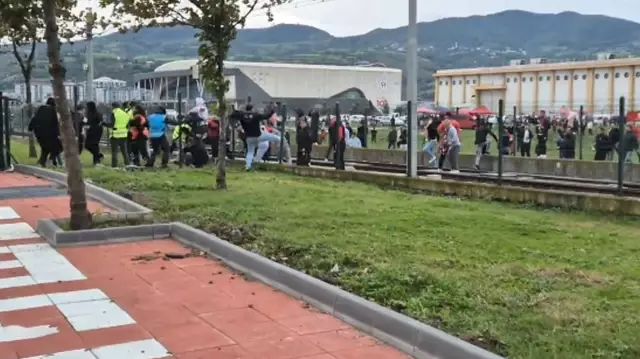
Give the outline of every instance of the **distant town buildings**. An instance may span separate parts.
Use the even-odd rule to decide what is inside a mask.
[[[137,89],[128,86],[126,81],[105,77],[101,77],[93,80],[94,96],[94,101],[102,103],[120,102],[135,99],[141,99],[145,97],[143,92],[147,91],[143,89]],[[53,96],[53,88],[50,80],[35,79],[31,81],[32,103],[43,103],[48,98]],[[86,82],[72,83],[74,82],[65,82],[65,87],[67,98],[71,101],[82,102],[87,100],[87,91]],[[20,100],[25,101],[27,89],[25,82],[20,83],[16,83],[14,88],[15,94]],[[74,87],[77,87],[77,98],[75,100]]]

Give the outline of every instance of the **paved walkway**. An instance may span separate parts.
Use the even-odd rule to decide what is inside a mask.
[[[32,230],[39,218],[59,218],[68,216],[69,199],[64,190],[45,181],[19,174],[1,173],[0,178],[0,359],[32,358],[73,359],[149,359],[153,358],[220,359],[392,359],[406,356],[362,334],[329,315],[320,313],[300,302],[257,282],[248,281],[219,263],[198,253],[186,249],[173,240],[158,240],[119,244],[70,248],[55,250]],[[91,211],[104,210],[99,203],[90,202]],[[38,197],[26,198],[28,193],[37,193]]]

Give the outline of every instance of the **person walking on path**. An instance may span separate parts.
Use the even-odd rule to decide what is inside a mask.
[[[92,155],[94,167],[95,166],[100,164],[104,156],[100,151],[99,143],[103,132],[103,116],[98,112],[97,107],[94,101],[87,102],[85,111],[86,125],[85,147]]]
[[[475,152],[475,169],[479,171],[480,169],[480,161],[485,151],[487,144],[487,136],[490,135],[496,142],[498,141],[497,137],[490,129],[489,125],[487,121],[479,118],[475,133],[475,141],[474,143],[476,147]]]

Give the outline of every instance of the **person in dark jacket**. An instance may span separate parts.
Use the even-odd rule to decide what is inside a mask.
[[[546,158],[547,146],[547,132],[543,126],[539,125],[538,125],[536,129],[536,135],[537,143],[535,149],[535,153],[538,158]]]
[[[438,116],[429,121],[426,127],[426,131],[425,135],[426,141],[423,151],[428,155],[428,162],[427,166],[430,168],[437,168],[437,164],[436,161],[438,157],[436,153],[440,136],[438,132],[438,128],[442,121]]]
[[[639,147],[639,143],[638,139],[636,135],[632,124],[628,124],[622,142],[623,150],[625,154],[625,162],[632,163],[633,154],[637,151]]]
[[[85,136],[84,132],[85,120],[84,105],[79,104],[71,114],[71,118],[73,123],[77,139],[78,147],[78,153],[82,154],[84,148]]]
[[[55,102],[53,98],[49,98],[44,105],[38,108],[28,127],[29,131],[34,133],[34,135],[41,148],[41,154],[38,162],[42,167],[46,167],[46,164],[49,158],[54,159],[54,166],[58,165],[56,159],[62,150],[57,113],[55,107]]]
[[[246,170],[251,170],[254,158],[254,154],[258,146],[261,141],[276,142],[280,142],[280,137],[261,131],[261,121],[269,119],[272,117],[275,111],[271,108],[266,114],[261,114],[253,111],[253,105],[249,104],[245,107],[245,111],[239,111],[237,110],[231,113],[230,117],[234,120],[238,120],[242,127],[246,137],[245,140],[247,144],[246,166]],[[259,151],[257,157],[259,158],[263,156],[264,152]]]
[[[613,154],[614,152],[618,153],[618,147],[620,140],[620,132],[616,124],[609,132],[608,136],[612,147],[612,151],[610,151],[607,155],[607,160],[612,160],[613,158]],[[618,122],[615,120],[614,124]]]
[[[360,140],[362,147],[363,148],[367,148],[367,144],[366,123],[366,119],[363,119],[357,129],[357,136]]]
[[[487,143],[487,136],[489,135],[494,138],[496,142],[498,141],[497,137],[491,130],[487,121],[483,119],[478,118],[478,124],[476,128],[475,135],[475,140],[474,144],[476,145],[475,158],[475,169],[480,171],[480,161],[482,157],[486,147]]]
[[[297,135],[297,166],[309,166],[310,164],[312,147],[313,143],[313,139],[312,134],[307,122],[306,118],[302,117],[299,121],[299,129]]]
[[[99,144],[103,131],[103,117],[98,111],[95,102],[89,101],[86,105],[85,113],[86,123],[85,122],[86,129],[85,148],[92,154],[94,166],[100,164],[104,157],[100,150]]]
[[[566,128],[564,133],[559,142],[560,158],[563,159],[575,159],[575,151],[576,139],[572,128]]]
[[[388,149],[396,149],[397,147],[397,130],[395,126],[396,125],[392,125],[389,133],[387,138],[388,142]]]
[[[601,127],[598,134],[596,135],[595,142],[595,156],[594,161],[602,161],[606,160],[607,156],[612,150],[612,145],[608,135],[605,132],[605,128]]]

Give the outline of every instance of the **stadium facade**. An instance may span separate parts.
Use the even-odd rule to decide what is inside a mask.
[[[627,110],[640,110],[640,58],[625,58],[617,59],[609,54],[600,54],[597,60],[585,61],[549,63],[545,59],[515,60],[508,66],[442,70],[435,73],[435,100],[437,104],[450,107],[467,107],[467,103],[475,106],[484,105],[497,112],[499,99],[504,101],[506,113],[510,113],[515,105],[521,114],[532,113],[541,110],[552,112],[563,107],[577,110],[581,105],[589,114],[617,114],[619,97],[625,97]]]
[[[379,110],[386,103],[392,106],[400,103],[402,88],[402,70],[376,66],[342,66],[224,61],[224,73],[230,84],[227,99],[239,106],[245,103],[249,95],[256,106],[275,102],[285,103],[288,109],[300,108],[304,110],[323,107],[332,108],[338,101],[345,113],[356,108],[360,111],[369,106],[369,101]],[[144,100],[165,103],[169,106],[176,103],[179,92],[186,103],[192,103],[198,96],[208,101],[215,101],[214,96],[207,91],[199,74],[197,59],[170,62],[157,67],[153,72],[134,75],[135,88],[150,90],[150,97]]]

